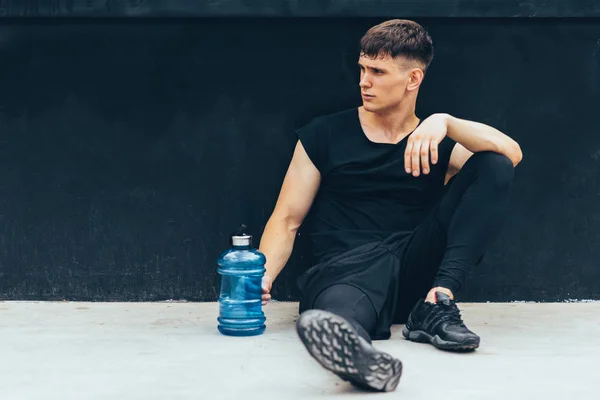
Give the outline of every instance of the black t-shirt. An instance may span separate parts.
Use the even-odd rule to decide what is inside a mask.
[[[396,144],[374,143],[362,131],[357,107],[340,112],[316,118],[296,133],[309,157],[321,174],[321,185],[301,231],[309,235],[309,240],[315,262],[320,263],[363,244],[382,240],[394,233],[404,232],[408,235],[415,229],[438,200],[443,191],[449,159],[455,142],[446,136],[438,147],[438,163],[431,166],[430,174],[414,177],[405,171],[404,156],[408,136]]]

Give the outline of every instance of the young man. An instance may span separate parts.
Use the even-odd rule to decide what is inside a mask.
[[[444,114],[434,114],[421,121],[415,113],[417,94],[433,55],[432,39],[418,23],[405,20],[390,20],[372,28],[361,38],[360,71],[361,107],[317,118],[297,133],[299,138],[276,205],[263,234],[260,247],[267,259],[263,290],[264,304],[270,299],[271,286],[289,259],[299,227],[305,224],[317,262],[298,279],[302,295],[297,331],[310,354],[324,367],[358,387],[381,391],[395,390],[403,368],[400,361],[374,348],[371,341],[390,338],[390,325],[404,322],[403,336],[409,340],[429,343],[441,349],[465,351],[478,348],[480,339],[464,325],[454,299],[471,267],[477,264],[499,230],[507,209],[514,169],[523,157],[519,145],[506,135],[491,127]]]

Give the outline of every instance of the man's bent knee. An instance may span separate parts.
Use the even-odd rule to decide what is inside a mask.
[[[481,178],[499,187],[510,187],[514,177],[514,166],[511,160],[504,155],[498,153],[486,151],[476,153],[467,161],[472,163],[476,167]]]

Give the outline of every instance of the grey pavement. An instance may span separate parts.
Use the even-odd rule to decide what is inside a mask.
[[[428,345],[409,342],[402,338],[400,325],[394,326],[391,340],[374,342],[375,346],[401,359],[404,365],[404,372],[396,392],[380,394],[365,393],[355,389],[318,365],[308,354],[296,336],[294,325],[297,315],[297,304],[274,302],[265,307],[267,330],[261,337],[237,338],[223,336],[216,329],[217,303],[89,303],[67,302],[0,302],[0,400],[47,399],[196,399],[227,400],[282,399],[289,400],[331,398],[341,399],[384,398],[441,400],[466,399],[600,399],[600,303],[501,303],[459,304],[467,325],[482,337],[481,347],[472,354],[445,353]]]

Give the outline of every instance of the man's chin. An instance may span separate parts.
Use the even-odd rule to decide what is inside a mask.
[[[363,102],[363,108],[367,111],[372,111],[376,110],[376,106],[375,108],[372,104],[365,102]]]
[[[363,103],[363,109],[368,112],[376,112],[380,110],[380,108],[368,103],[367,104]]]

